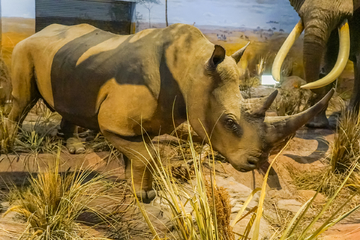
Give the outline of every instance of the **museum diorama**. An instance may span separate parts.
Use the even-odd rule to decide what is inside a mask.
[[[1,0],[0,111],[0,239],[133,239],[226,240],[249,239],[360,239],[359,205],[360,171],[360,0],[192,0]]]

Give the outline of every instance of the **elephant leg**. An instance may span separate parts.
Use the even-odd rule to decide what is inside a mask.
[[[359,112],[360,102],[360,55],[358,55],[355,60],[354,63],[354,86],[352,95],[349,106],[348,105],[348,110],[357,112],[357,113]]]
[[[63,118],[60,125],[61,129],[62,133],[63,132],[65,140],[66,140],[66,146],[70,153],[74,154],[78,154],[86,152],[85,151],[85,147],[78,137],[75,133],[76,131],[76,125],[75,125],[68,121]]]
[[[324,59],[324,64],[323,73],[320,70],[319,79],[323,77],[329,73],[333,68],[336,62],[338,53],[339,46],[338,35],[337,31],[333,31],[330,36],[327,44],[327,48]],[[316,128],[329,128],[329,122],[326,116],[327,105],[323,110],[316,115],[310,122],[306,124],[307,127]],[[333,86],[333,83],[318,89],[312,89],[313,94],[310,100],[311,106],[320,101]]]
[[[156,156],[152,147],[148,144],[142,141],[142,136],[132,137],[134,141],[125,140],[118,135],[113,133],[109,131],[103,130],[102,132],[105,137],[120,151],[124,154],[125,164],[125,176],[129,184],[133,184],[135,189],[136,194],[139,200],[145,203],[149,203],[155,198],[156,194],[152,187],[153,178],[152,173],[152,167],[154,162],[153,157]]]

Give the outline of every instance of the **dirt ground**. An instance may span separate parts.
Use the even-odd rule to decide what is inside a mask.
[[[297,211],[300,205],[304,203],[314,195],[315,191],[307,190],[299,190],[294,184],[289,168],[295,169],[295,174],[307,171],[312,171],[323,168],[328,163],[324,160],[330,151],[329,143],[334,139],[334,131],[327,129],[310,129],[303,127],[297,133],[275,164],[269,178],[264,214],[265,219],[263,223],[264,231],[271,233],[273,228],[279,225],[279,216],[276,217],[276,212],[281,210],[282,215],[280,217]],[[39,169],[37,165],[40,161],[40,169],[55,160],[53,154],[38,154],[39,161],[34,161],[34,154],[25,153],[19,154],[2,155],[0,163],[0,188],[5,196],[10,182],[20,186],[22,185],[29,172],[37,172]],[[233,218],[244,200],[253,188],[260,187],[263,181],[263,173],[256,171],[245,173],[241,173],[235,170],[230,164],[225,162],[216,164],[217,180],[218,184],[227,188],[231,195],[232,209]],[[72,155],[63,150],[61,157],[61,172],[82,165],[96,166],[97,171],[102,172],[113,171],[115,178],[124,179],[124,165],[121,157],[109,160],[109,152],[95,152],[89,149],[86,154]],[[355,212],[352,216],[344,220],[321,235],[321,239],[329,240],[334,239],[357,240],[360,236],[360,212]],[[9,214],[4,218],[0,218],[0,239],[16,239],[25,228],[25,223],[15,214]],[[153,222],[159,221],[163,224],[169,220],[159,216],[158,208],[160,203],[155,199],[154,203],[148,205],[147,210],[155,215]],[[175,163],[178,159],[175,147],[167,146],[162,148],[162,155],[172,157]],[[148,230],[145,224],[134,227],[128,231],[135,235]],[[90,228],[94,236],[107,236],[106,230]],[[2,207],[2,214],[8,207],[6,195],[0,203]],[[326,197],[322,196],[318,201],[318,206],[325,204]],[[239,233],[244,226],[240,225],[235,228]],[[283,207],[283,202],[291,202]],[[148,239],[142,237],[133,239]],[[270,160],[276,156],[271,155]],[[134,219],[134,215],[128,218]],[[263,233],[265,238],[267,233]],[[30,116],[28,119],[34,118]]]

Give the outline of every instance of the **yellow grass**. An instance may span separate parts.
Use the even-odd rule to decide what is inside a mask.
[[[86,212],[90,212],[102,220],[111,228],[112,224],[106,219],[110,219],[104,213],[99,211],[99,207],[93,203],[97,200],[106,198],[111,199],[115,199],[114,191],[110,191],[117,185],[106,180],[105,176],[96,174],[91,167],[82,167],[72,172],[68,171],[63,173],[59,172],[60,164],[60,147],[53,165],[45,169],[36,174],[32,174],[29,180],[29,185],[23,189],[15,187],[10,192],[12,199],[11,206],[4,214],[4,216],[10,212],[16,212],[24,217],[27,222],[27,228],[20,238],[21,239],[48,240],[56,240],[61,239],[65,240],[84,239],[100,239],[90,235],[87,228],[80,224],[77,217]]]
[[[30,34],[14,32],[7,32],[2,34],[2,53],[4,61],[9,68],[10,70],[11,62],[11,58],[12,52],[16,44],[28,37],[31,36]]]

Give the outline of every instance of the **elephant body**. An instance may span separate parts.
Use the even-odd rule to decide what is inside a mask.
[[[309,83],[317,80],[322,74],[326,74],[330,72],[334,66],[337,59],[339,46],[339,38],[337,29],[345,19],[348,19],[350,34],[350,54],[349,58],[354,64],[354,79],[355,79],[352,97],[348,109],[357,111],[360,104],[360,12],[360,0],[290,0],[291,4],[298,13],[305,29],[303,54],[303,58],[305,73],[305,80]],[[314,127],[328,127],[328,121],[325,117],[325,109],[318,114],[307,126]],[[331,88],[331,84],[325,87],[317,89],[313,89],[315,96],[312,101],[315,102],[322,97]]]

